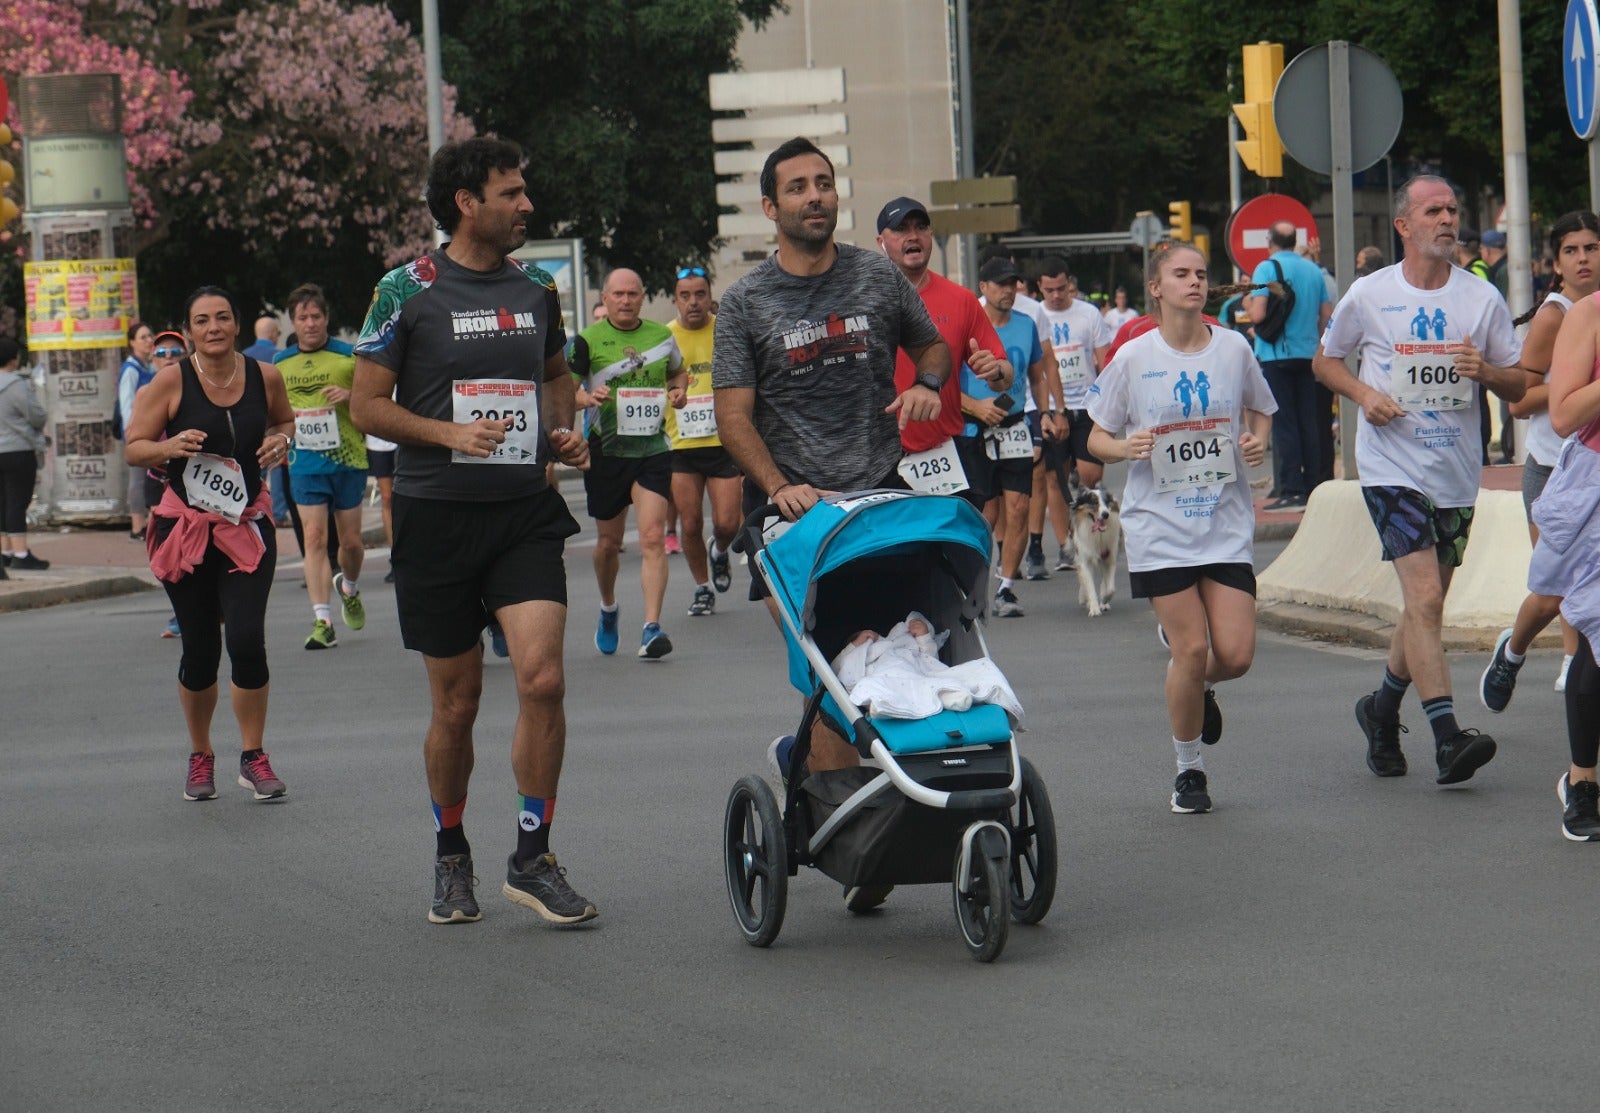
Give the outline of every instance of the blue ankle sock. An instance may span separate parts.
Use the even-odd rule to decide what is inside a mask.
[[[1382,684],[1374,694],[1373,714],[1376,718],[1383,721],[1393,721],[1398,719],[1401,703],[1411,683],[1410,678],[1396,677],[1386,666]]]
[[[1449,695],[1423,701],[1422,705],[1433,730],[1436,744],[1441,743],[1459,732],[1460,728],[1453,711],[1453,699]]]

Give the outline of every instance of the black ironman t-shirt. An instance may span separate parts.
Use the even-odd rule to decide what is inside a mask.
[[[538,267],[507,258],[494,272],[476,272],[452,262],[441,248],[389,273],[379,282],[355,352],[397,374],[397,401],[402,407],[422,417],[446,421],[456,420],[454,383],[459,380],[519,380],[535,383],[534,397],[542,410],[545,361],[562,350],[566,342],[554,279]],[[536,455],[520,463],[453,463],[450,449],[399,445],[396,464],[395,491],[413,498],[495,501],[524,497],[544,489],[549,448],[537,415],[526,413],[528,424],[536,427]],[[496,410],[499,404],[491,395],[481,408]]]

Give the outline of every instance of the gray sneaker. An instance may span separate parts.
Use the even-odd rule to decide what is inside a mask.
[[[1042,552],[1036,553],[1030,550],[1025,556],[1022,571],[1025,578],[1031,581],[1042,581],[1050,578],[1050,572],[1047,570]]]
[[[510,900],[531,909],[548,922],[559,924],[576,924],[592,919],[598,914],[595,905],[572,889],[566,878],[565,868],[558,866],[555,856],[549,853],[538,856],[526,869],[520,870],[516,867],[514,855],[508,859],[508,874],[501,892]]]
[[[466,923],[481,920],[481,913],[474,895],[475,880],[471,855],[459,854],[435,858],[435,891],[428,917],[429,921],[436,924]]]

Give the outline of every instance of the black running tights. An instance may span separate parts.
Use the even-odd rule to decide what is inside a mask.
[[[1571,764],[1580,769],[1595,769],[1600,751],[1600,669],[1589,640],[1580,633],[1577,650],[1568,671],[1565,695]]]
[[[0,453],[0,532],[19,536],[26,533],[26,511],[32,497],[36,476],[36,457],[32,449]]]
[[[276,533],[270,526],[261,531],[267,549],[254,573],[235,572],[233,562],[212,546],[198,568],[177,582],[164,584],[180,628],[183,643],[178,682],[189,691],[202,691],[216,685],[225,633],[233,686],[243,689],[260,689],[269,679],[265,645],[264,618],[275,569]]]

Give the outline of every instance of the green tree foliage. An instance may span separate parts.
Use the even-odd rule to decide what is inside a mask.
[[[707,75],[734,68],[734,49],[744,18],[759,24],[782,6],[779,0],[477,0],[469,4],[441,4],[444,76],[458,87],[460,104],[480,129],[521,143],[530,158],[525,175],[535,208],[529,231],[532,238],[582,236],[590,259],[638,270],[649,290],[668,291],[677,265],[706,260],[715,237],[717,214]],[[390,5],[400,17],[420,27],[420,4],[400,0]]]
[[[1130,5],[1093,5],[1078,0],[1011,0],[1001,5],[971,5],[979,172],[1018,175],[1026,224],[1042,232],[1095,231],[1124,227],[1141,208],[1165,216],[1167,201],[1188,198],[1194,203],[1196,224],[1208,224],[1219,240],[1227,215],[1227,117],[1231,102],[1242,98],[1237,75],[1243,45],[1260,41],[1283,42],[1287,61],[1304,48],[1338,38],[1365,46],[1389,62],[1405,95],[1405,122],[1393,152],[1397,179],[1421,168],[1441,172],[1461,185],[1471,223],[1492,223],[1495,214],[1481,208],[1484,191],[1502,192],[1499,56],[1495,0],[1327,0],[1309,5],[1219,5],[1193,0],[1142,0]],[[1564,0],[1522,0],[1523,60],[1533,206],[1544,219],[1588,204],[1583,150],[1566,123],[1561,91],[1560,48]],[[1267,183],[1245,171],[1245,196],[1275,190],[1310,199],[1327,181],[1289,162],[1283,182]]]

